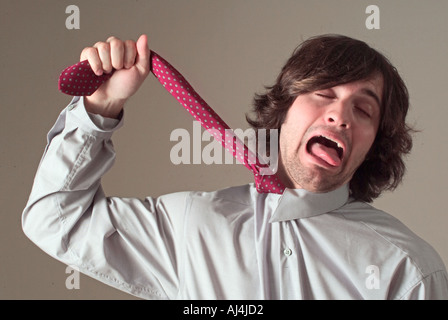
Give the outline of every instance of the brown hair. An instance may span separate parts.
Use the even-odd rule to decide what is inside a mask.
[[[385,56],[361,41],[340,35],[325,35],[311,38],[297,47],[282,69],[274,85],[267,87],[265,94],[255,94],[253,110],[255,114],[255,120],[246,115],[247,122],[255,129],[280,129],[288,110],[298,95],[332,87],[346,83],[367,79],[378,73],[382,75],[384,83],[381,111],[381,119],[377,135],[366,159],[356,171],[350,183],[351,194],[355,199],[370,202],[380,195],[382,191],[395,189],[402,180],[406,168],[402,157],[409,153],[412,147],[411,129],[405,121],[409,106],[409,98],[407,89],[396,69]]]

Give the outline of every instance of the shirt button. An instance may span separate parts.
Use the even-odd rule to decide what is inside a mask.
[[[288,248],[284,250],[284,253],[286,256],[290,256],[292,254],[292,250]]]

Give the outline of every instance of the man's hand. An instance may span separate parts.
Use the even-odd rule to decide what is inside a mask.
[[[123,108],[125,103],[139,88],[149,73],[150,69],[149,57],[150,53],[148,46],[146,35],[141,35],[137,42],[130,40],[123,41],[115,37],[108,38],[106,42],[98,42],[92,47],[84,48],[81,54],[81,60],[88,60],[91,67],[95,74],[99,75],[111,72],[113,68],[116,70],[110,79],[100,86],[94,94],[85,98],[85,106],[87,111],[92,113],[99,114],[105,117],[113,118],[117,118]]]

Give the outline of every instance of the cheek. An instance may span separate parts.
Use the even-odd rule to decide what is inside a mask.
[[[296,125],[290,125],[286,123],[281,127],[280,134],[280,146],[284,151],[288,150],[291,152],[297,151],[302,144],[306,129],[299,121]]]
[[[299,134],[297,126],[292,125],[297,121],[292,117],[290,113],[285,119],[285,120],[281,126],[280,133],[280,139],[279,139],[281,148],[282,147],[293,145]]]
[[[291,114],[289,116],[282,125],[280,135],[284,135],[285,138],[292,143],[296,142],[300,142],[307,131],[313,124],[313,120],[303,115]]]
[[[284,124],[281,128],[280,133],[279,142],[279,146],[282,153],[286,153],[288,149],[290,149],[294,143],[294,134],[289,126]]]
[[[357,155],[359,157],[365,157],[371,148],[375,139],[376,135],[376,130],[372,129],[368,131],[364,131],[355,135],[357,137],[356,141],[357,142],[353,144],[353,153]]]

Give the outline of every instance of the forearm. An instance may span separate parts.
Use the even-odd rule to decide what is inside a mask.
[[[80,103],[71,111],[70,105],[61,115],[48,136],[48,144],[38,169],[30,197],[22,216],[22,223],[25,234],[45,252],[64,263],[78,267],[80,271],[108,284],[140,297],[152,299],[164,299],[175,296],[178,291],[178,270],[176,254],[177,237],[182,234],[183,217],[181,213],[185,211],[187,193],[180,193],[158,198],[134,199],[108,198],[104,195],[100,182],[101,178],[111,167],[116,156],[110,139],[113,131],[121,125],[119,121],[88,114]],[[100,121],[102,123],[97,127],[91,119]],[[127,263],[121,263],[125,257]]]
[[[22,221],[24,231],[30,239],[51,255],[63,260],[67,249],[67,236],[81,217],[91,206],[94,198],[100,190],[100,179],[112,166],[115,156],[112,144],[110,140],[113,130],[106,130],[99,128],[93,123],[83,107],[82,103],[76,103],[70,105],[62,112],[56,124],[50,132],[47,147],[38,168],[29,200],[23,213]]]

